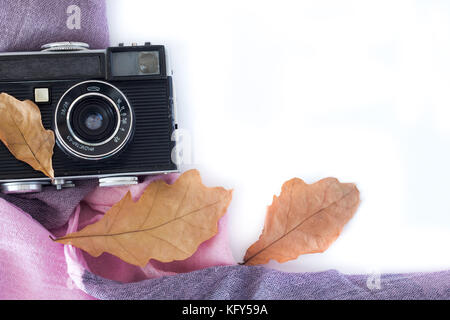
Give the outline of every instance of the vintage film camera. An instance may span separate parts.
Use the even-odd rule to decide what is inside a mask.
[[[39,192],[43,185],[52,184],[58,188],[75,186],[75,180],[97,178],[100,186],[134,185],[142,175],[178,172],[177,161],[171,156],[175,143],[171,138],[177,127],[176,123],[172,77],[169,70],[164,46],[151,44],[124,46],[110,47],[105,50],[89,50],[88,44],[77,42],[61,42],[44,45],[41,52],[0,53],[0,92],[5,92],[21,100],[29,99],[40,107],[44,128],[54,130],[56,142],[52,161],[56,179],[52,180],[25,163],[16,159],[4,145],[0,143],[0,185],[3,193]]]

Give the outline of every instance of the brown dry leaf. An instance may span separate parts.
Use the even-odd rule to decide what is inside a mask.
[[[209,188],[203,185],[198,170],[190,170],[181,175],[172,186],[162,181],[156,181],[151,183],[137,202],[133,202],[130,192],[110,209],[98,222],[87,226],[82,230],[57,239],[60,243],[73,245],[86,251],[93,256],[97,257],[104,252],[108,252],[131,264],[145,266],[151,258],[164,262],[169,262],[175,260],[183,260],[194,254],[200,244],[214,236],[218,230],[218,220],[224,215],[232,197],[232,190],[226,190],[221,187]]]
[[[45,129],[42,124],[40,110],[34,103],[28,100],[24,101],[20,101],[5,93],[0,93],[0,113],[2,117],[0,120],[0,139],[14,156],[19,160],[26,162],[36,170],[40,171],[50,178],[54,178],[54,173],[52,165],[53,147],[54,149],[55,139],[53,131]]]
[[[264,228],[259,240],[249,247],[244,258],[244,264],[251,265],[263,264],[273,259],[281,263],[294,259],[303,254],[321,252],[327,249],[338,236],[344,226],[354,214],[359,204],[359,192],[354,184],[346,183],[340,183],[337,179],[327,178],[310,185],[306,184],[302,179],[294,178],[284,183],[279,197],[274,196],[272,205],[268,208]]]

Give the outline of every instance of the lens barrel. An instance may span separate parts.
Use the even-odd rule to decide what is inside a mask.
[[[59,101],[55,112],[54,121],[55,132],[58,144],[65,152],[78,159],[93,160],[100,160],[108,158],[120,152],[130,141],[134,128],[134,116],[131,106],[123,93],[111,84],[101,81],[86,81],[78,84],[66,91]]]
[[[119,128],[120,124],[119,122],[120,114],[119,109],[110,98],[107,97],[98,93],[88,93],[76,99],[69,109],[67,118],[69,129],[78,141],[87,145],[100,145],[109,141],[115,134]]]

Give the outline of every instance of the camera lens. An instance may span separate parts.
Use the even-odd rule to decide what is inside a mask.
[[[127,98],[118,88],[104,81],[96,80],[89,80],[77,84],[71,87],[61,96],[54,113],[54,127],[57,145],[68,155],[78,160],[86,160],[101,161],[122,153],[131,142],[135,126],[134,113],[132,107]]]
[[[118,109],[114,104],[105,97],[93,94],[82,98],[73,105],[68,121],[75,137],[83,143],[94,145],[105,143],[114,135],[119,123]]]

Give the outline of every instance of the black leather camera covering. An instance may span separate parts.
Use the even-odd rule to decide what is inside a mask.
[[[159,77],[161,78],[132,81],[111,81],[109,82],[124,93],[133,109],[135,117],[135,127],[134,136],[124,151],[117,156],[106,160],[95,161],[89,160],[78,160],[65,154],[57,145],[54,149],[53,164],[55,172],[55,177],[84,176],[123,173],[138,173],[177,170],[176,166],[171,159],[171,152],[175,142],[170,140],[175,127],[173,119],[171,83],[171,77]],[[71,87],[81,81],[33,81],[35,82],[8,83],[0,82],[0,92],[5,92],[21,100],[33,99],[34,88],[50,88],[50,104],[39,104],[44,127],[53,130],[53,121],[56,105],[63,94]],[[27,164],[16,159],[3,144],[0,144],[0,180],[6,180],[44,178],[43,174],[33,169]]]

